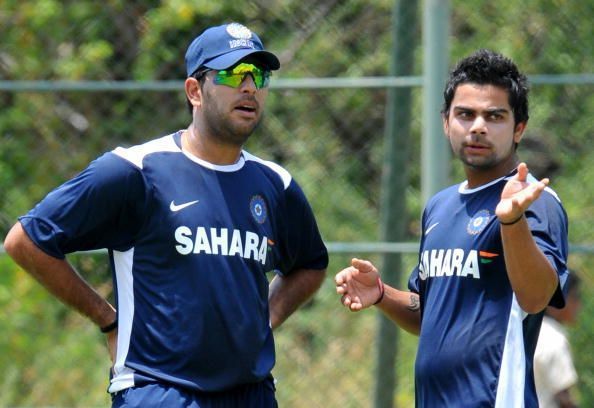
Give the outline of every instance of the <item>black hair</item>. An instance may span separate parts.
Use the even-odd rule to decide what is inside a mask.
[[[513,113],[515,124],[528,121],[529,117],[528,110],[528,96],[529,88],[526,76],[520,72],[512,60],[496,52],[485,49],[481,49],[460,61],[450,74],[444,90],[444,101],[441,115],[448,116],[452,101],[456,90],[459,85],[469,83],[481,85],[492,85],[507,90],[509,97],[509,103]]]

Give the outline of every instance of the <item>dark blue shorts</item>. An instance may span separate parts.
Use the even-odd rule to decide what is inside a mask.
[[[112,408],[277,408],[278,406],[275,396],[275,390],[273,379],[269,378],[259,383],[243,385],[233,389],[219,392],[198,392],[186,389],[176,388],[168,384],[153,383],[141,386],[126,389],[112,395]]]

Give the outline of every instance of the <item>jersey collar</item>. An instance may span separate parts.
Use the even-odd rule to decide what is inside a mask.
[[[224,172],[234,172],[240,170],[244,165],[246,160],[245,159],[243,149],[241,152],[239,159],[235,163],[228,165],[219,165],[211,163],[205,160],[199,158],[193,155],[189,152],[183,149],[181,141],[181,136],[184,130],[180,130],[172,135],[175,143],[186,157],[192,161],[206,168],[217,171]]]

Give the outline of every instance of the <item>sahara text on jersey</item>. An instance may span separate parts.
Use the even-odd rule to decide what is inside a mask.
[[[213,255],[232,256],[238,255],[244,258],[261,262],[264,265],[266,261],[269,240],[265,236],[261,237],[255,233],[250,231],[243,232],[234,228],[231,234],[227,228],[209,228],[209,232],[206,228],[201,226],[196,228],[196,233],[193,237],[192,230],[186,226],[180,226],[175,230],[176,250],[183,255],[204,253]]]
[[[460,276],[465,277],[469,276],[476,279],[480,279],[480,263],[484,264],[492,262],[494,257],[499,255],[486,251],[470,250],[467,255],[463,249],[459,248],[453,249],[435,249],[423,251],[421,264],[419,266],[419,276],[423,281],[429,277],[439,277]]]

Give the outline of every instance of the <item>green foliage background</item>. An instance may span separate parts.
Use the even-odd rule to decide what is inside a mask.
[[[279,55],[283,67],[276,78],[387,76],[391,44],[391,14],[395,2],[386,0],[264,0],[239,3],[229,0],[107,1],[75,0],[3,0],[0,4],[0,80],[145,80],[181,81],[184,77],[183,55],[190,40],[207,26],[234,20],[243,22],[260,35],[267,47]],[[378,241],[380,184],[385,101],[385,89],[271,89],[267,117],[249,143],[248,151],[286,166],[308,194],[326,241]],[[0,91],[0,234],[4,235],[17,216],[27,211],[51,189],[85,167],[97,155],[118,145],[131,145],[186,126],[189,119],[180,82],[180,89],[166,92],[140,91]],[[6,257],[0,256],[0,381],[0,406],[100,407],[110,405],[106,390],[109,362],[102,335],[88,321],[62,306]],[[347,264],[351,255],[332,254],[328,280],[314,300],[277,332],[278,363],[274,373],[278,380],[278,397],[282,407],[369,407],[372,401],[376,315],[374,311],[352,314],[340,309],[332,284],[333,274]],[[491,48],[511,56],[528,75],[594,73],[594,3],[559,0],[512,1],[451,0],[451,62],[479,48]],[[533,84],[531,96],[531,118],[525,143],[519,149],[534,171],[551,177],[553,189],[561,196],[570,218],[570,241],[578,247],[591,247],[594,240],[594,143],[594,83],[549,85]],[[593,255],[575,250],[570,264],[584,276],[583,310],[579,323],[571,332],[580,378],[579,395],[582,406],[594,406],[594,358],[589,341],[594,334],[594,282]],[[410,182],[404,194],[407,202],[407,239],[418,240],[418,221],[423,204],[420,197],[421,88],[413,88],[412,149],[407,166]],[[405,407],[414,405],[412,372],[417,339],[403,333],[398,347],[396,403]],[[105,255],[72,255],[71,259],[84,276],[108,297],[113,295]],[[414,76],[422,73],[422,47],[415,46]],[[415,261],[414,253],[404,256],[404,279]],[[452,164],[452,180],[463,179],[460,167]],[[379,254],[356,254],[380,262]],[[421,0],[418,13],[407,18],[421,19]]]

